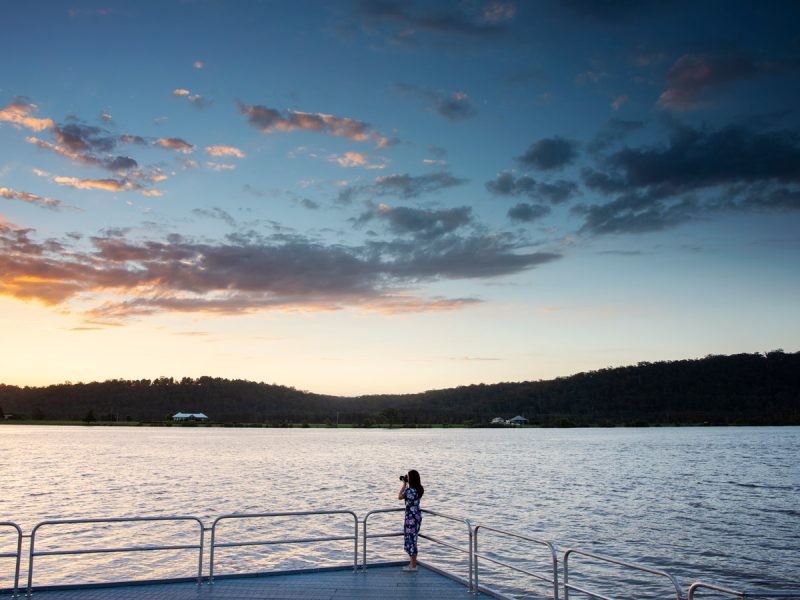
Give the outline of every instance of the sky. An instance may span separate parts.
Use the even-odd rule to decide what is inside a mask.
[[[800,349],[800,3],[790,1],[476,0],[431,1],[101,1],[11,3],[4,7],[0,62],[0,383],[35,386],[66,382],[211,376],[268,382],[326,394],[404,393],[473,384],[548,379],[606,367],[734,353]]]

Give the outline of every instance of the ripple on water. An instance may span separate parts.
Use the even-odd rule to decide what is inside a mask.
[[[222,514],[348,508],[362,515],[375,508],[397,507],[398,475],[414,467],[420,471],[426,488],[424,507],[554,542],[561,551],[573,546],[672,571],[686,585],[698,577],[745,588],[774,583],[797,587],[796,558],[800,553],[800,525],[796,499],[800,479],[796,459],[800,445],[799,428],[676,428],[564,430],[397,430],[32,427],[7,425],[0,429],[0,490],[0,520],[14,520],[27,531],[44,519],[152,515],[197,515],[208,525]],[[37,558],[35,583],[92,581],[101,572],[113,579],[190,576],[196,572],[196,551]],[[352,560],[352,543],[335,542],[312,545],[249,547],[219,551],[219,568],[227,572],[345,563]],[[189,542],[185,528],[164,526],[140,529],[81,527],[69,531],[41,533],[41,547],[129,546],[137,540],[165,544]],[[348,535],[346,521],[275,519],[228,529],[243,539],[272,539],[290,530],[290,537]],[[520,541],[480,533],[481,549],[506,556],[514,565],[546,574],[549,555]],[[619,595],[620,581],[633,590],[626,595],[642,599],[663,589],[661,582],[646,581],[581,561],[581,571]],[[516,593],[536,584],[501,567],[481,566],[482,581]],[[466,548],[466,531],[427,514],[422,531]],[[465,556],[421,541],[422,555],[465,575]],[[400,537],[370,540],[370,560],[404,558]],[[369,532],[400,532],[402,514],[394,513],[372,517]],[[9,538],[0,534],[0,552]]]

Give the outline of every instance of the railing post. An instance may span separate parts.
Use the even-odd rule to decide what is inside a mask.
[[[559,600],[559,595],[558,572],[558,559],[557,554],[555,549],[551,544],[551,553],[553,564],[553,574],[554,596],[554,600]]]
[[[563,562],[564,564],[564,600],[569,600],[569,571],[568,562],[572,549],[565,550]]]
[[[209,577],[209,583],[210,585],[214,583],[214,564],[215,542],[216,527],[217,525],[218,519],[213,522],[211,530],[210,545]]]
[[[478,532],[481,526],[479,525],[473,529],[473,545],[472,556],[474,576],[474,585],[473,592],[477,593],[479,590],[479,581],[478,558]]]
[[[26,594],[29,598],[32,593],[32,587],[33,567],[35,552],[35,535],[39,525],[37,524],[34,528],[31,533],[29,548],[29,560],[28,573],[27,590]]]
[[[354,529],[355,527],[354,534],[354,573],[358,573],[358,531],[359,533],[358,524],[358,519],[357,515],[354,515]]]
[[[200,522],[200,538],[198,564],[198,569],[197,584],[200,585],[202,584],[202,572],[203,560],[204,548],[205,530],[205,526]]]
[[[362,533],[363,539],[362,565],[362,572],[365,572],[367,567],[367,520],[369,515],[366,514],[363,520],[363,529]]]

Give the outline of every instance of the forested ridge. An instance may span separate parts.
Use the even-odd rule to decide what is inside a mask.
[[[483,425],[496,416],[509,418],[518,414],[541,426],[627,425],[636,424],[800,424],[800,353],[778,351],[727,356],[715,355],[701,359],[643,363],[632,366],[603,369],[545,381],[472,385],[413,394],[342,397],[315,394],[280,385],[208,377],[175,379],[169,378],[57,384],[44,387],[20,387],[0,384],[0,413],[13,419],[159,422],[169,420],[174,412],[204,412],[213,422],[279,425],[311,423],[386,424],[400,425],[453,424]]]

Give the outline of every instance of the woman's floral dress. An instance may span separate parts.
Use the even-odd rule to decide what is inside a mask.
[[[419,495],[416,488],[407,488],[404,493],[405,503],[404,538],[404,548],[408,555],[413,557],[417,556],[417,540],[421,524],[422,518]]]

